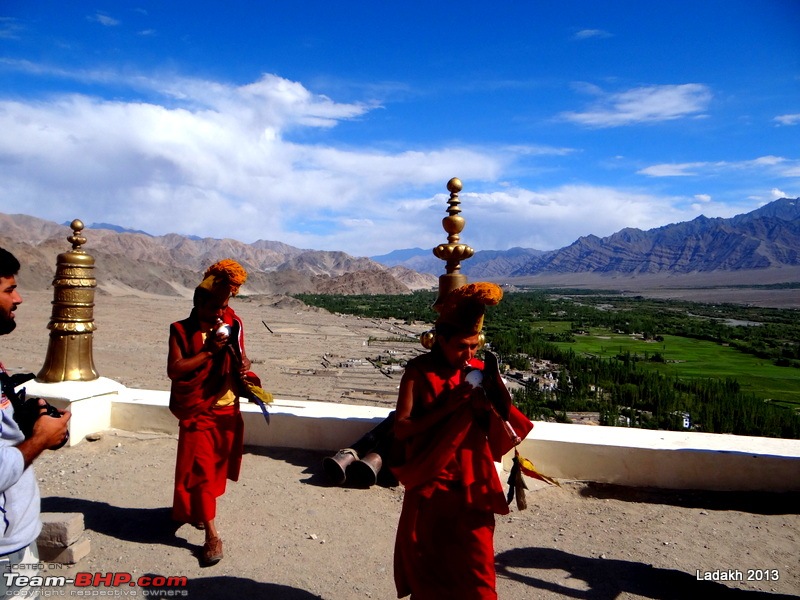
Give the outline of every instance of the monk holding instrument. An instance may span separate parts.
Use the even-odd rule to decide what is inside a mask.
[[[434,342],[429,352],[409,361],[401,381],[395,415],[394,431],[397,447],[392,471],[406,489],[395,542],[394,574],[398,597],[411,596],[413,600],[436,599],[497,599],[493,540],[496,515],[510,512],[494,463],[528,435],[534,424],[511,404],[511,398],[500,379],[496,360],[492,354],[492,370],[474,357],[482,345],[482,329],[486,305],[496,305],[502,297],[502,290],[492,283],[473,283],[454,289],[443,299],[439,317],[436,321]]]
[[[225,492],[227,480],[238,481],[243,449],[243,423],[239,406],[239,397],[243,392],[242,379],[251,366],[245,352],[242,321],[229,305],[229,299],[237,293],[247,276],[246,271],[234,260],[222,260],[207,269],[203,280],[194,292],[193,308],[189,317],[170,326],[168,375],[171,380],[170,409],[179,420],[179,431],[172,516],[178,523],[189,523],[206,532],[201,561],[206,566],[213,565],[223,558],[222,542],[215,523],[217,498]]]

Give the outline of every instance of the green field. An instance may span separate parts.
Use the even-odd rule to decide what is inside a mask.
[[[772,399],[777,404],[800,408],[800,369],[776,366],[770,361],[739,352],[729,347],[706,341],[668,335],[658,342],[641,340],[626,335],[595,329],[584,335],[574,335],[575,343],[559,342],[554,345],[562,349],[571,349],[575,352],[609,359],[626,352],[643,360],[638,363],[642,368],[659,370],[662,374],[686,378],[732,378],[739,382],[743,391],[754,393],[757,397]],[[569,324],[563,322],[537,323],[546,332],[567,331]],[[646,356],[651,357],[658,352],[665,358],[666,363],[644,362]]]

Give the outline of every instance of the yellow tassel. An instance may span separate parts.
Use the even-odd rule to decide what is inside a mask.
[[[266,404],[272,403],[274,399],[272,394],[266,391],[262,388],[252,383],[245,381],[249,392],[256,397]]]
[[[528,459],[517,454],[516,455],[520,468],[521,473],[533,478],[546,482],[546,483],[560,487],[560,485],[556,480],[537,471],[533,463]]]

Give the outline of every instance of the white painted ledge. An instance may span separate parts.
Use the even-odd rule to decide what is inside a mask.
[[[351,444],[386,418],[390,410],[372,407],[308,401],[276,400],[269,406],[270,422],[268,426],[260,408],[255,404],[247,402],[240,403],[245,427],[245,444],[254,446],[302,448],[317,450],[336,450]],[[178,433],[178,421],[170,412],[168,406],[169,392],[129,389],[114,400],[110,423],[110,427],[129,431]],[[109,427],[99,422],[94,425],[101,431]]]
[[[636,487],[675,489],[784,492],[800,490],[800,440],[636,429],[536,422],[533,430],[518,448],[521,455],[531,460],[541,473],[559,479],[590,481]],[[68,382],[55,384],[25,383],[28,394],[43,397],[60,408],[69,408],[72,412],[70,446],[80,443],[87,434],[115,428],[129,431],[177,434],[177,420],[168,410],[168,392],[126,388],[115,382],[104,378],[91,382]],[[391,409],[332,403],[276,399],[269,408],[271,423],[267,426],[258,405],[242,403],[246,445],[268,447],[287,447],[334,451],[352,444],[386,417]],[[503,467],[509,469],[513,452],[504,458]]]
[[[682,432],[536,422],[533,430],[519,448],[520,454],[533,461],[538,471],[552,477],[642,487],[730,491],[762,491],[783,492],[800,490],[800,440],[688,432]]]

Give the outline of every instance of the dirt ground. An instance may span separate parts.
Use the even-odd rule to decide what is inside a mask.
[[[395,597],[392,576],[393,540],[403,496],[402,487],[373,486],[370,490],[330,486],[319,465],[325,454],[301,450],[247,448],[240,481],[231,483],[218,505],[218,522],[225,545],[225,559],[206,569],[197,561],[203,534],[186,525],[176,530],[169,518],[176,441],[175,437],[108,431],[99,440],[44,454],[35,464],[46,512],[82,512],[91,550],[77,565],[48,568],[48,574],[127,572],[137,576],[186,577],[186,583],[157,591],[127,586],[95,590],[52,588],[52,595],[155,595],[195,599],[243,598],[344,600]],[[800,494],[738,494],[655,491],[564,481],[561,488],[532,482],[526,510],[498,517],[495,539],[500,598],[675,599],[710,597],[789,599],[800,594]],[[426,329],[333,315],[263,298],[233,303],[245,322],[248,352],[267,389],[279,397],[391,405],[399,376],[378,372],[367,359],[390,349],[383,340]],[[168,323],[189,314],[189,299],[97,296],[95,309],[94,360],[99,374],[136,388],[168,389],[165,367]],[[25,302],[17,312],[18,329],[4,339],[3,362],[9,370],[38,372],[45,358],[52,295],[24,293]],[[418,344],[400,342],[394,352],[411,355],[422,350]],[[732,576],[734,581],[704,580]]]

